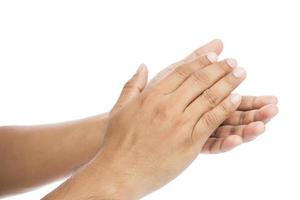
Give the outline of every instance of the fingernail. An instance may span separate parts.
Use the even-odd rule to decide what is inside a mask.
[[[239,94],[231,94],[230,99],[230,101],[234,104],[238,103],[239,101],[240,103],[241,97]]]
[[[236,60],[232,58],[230,58],[226,60],[227,64],[231,67],[233,68],[237,67],[238,64]]]
[[[207,57],[210,62],[212,62],[212,63],[217,61],[218,59],[218,55],[214,52],[209,52],[208,54],[207,52]]]
[[[236,68],[235,70],[234,68],[233,75],[238,78],[239,78],[244,76],[246,72],[245,71],[243,68]]]
[[[145,64],[140,64],[139,68],[137,69],[136,73],[139,73],[145,69]]]

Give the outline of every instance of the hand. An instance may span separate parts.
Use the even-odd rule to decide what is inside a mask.
[[[241,104],[237,111],[232,114],[215,132],[207,142],[204,147],[201,153],[220,153],[231,150],[244,142],[248,142],[254,139],[265,131],[265,123],[269,122],[278,112],[278,109],[276,105],[278,101],[275,96],[243,96]],[[205,55],[210,52],[214,52],[218,55],[220,55],[223,49],[223,44],[221,40],[216,39],[197,49],[192,53],[184,59],[171,65],[157,74],[150,82],[149,85],[154,85],[182,64],[186,63]]]
[[[241,103],[238,109],[222,123],[211,136],[207,141],[202,150],[202,153],[219,153],[224,152],[230,150],[243,143],[251,141],[265,131],[265,124],[278,113],[277,102],[277,98],[273,96],[243,96]]]
[[[245,142],[251,141],[265,131],[265,123],[271,120],[278,112],[277,103],[277,98],[273,96],[243,96],[242,101],[240,106],[221,126],[217,128],[215,132],[207,141],[201,153],[221,153],[232,149]],[[184,59],[171,65],[160,72],[151,80],[147,86],[147,76],[141,77],[137,83],[131,86],[133,91],[138,87],[140,91],[145,87],[149,87],[154,85],[171,73],[179,66],[192,61],[211,52],[215,52],[217,55],[221,54],[223,47],[222,41],[218,40],[214,40],[197,49],[191,54]],[[117,106],[122,107],[122,104]],[[130,93],[132,91],[126,90]]]
[[[103,147],[94,159],[71,178],[53,192],[48,195],[45,199],[103,199],[136,199],[160,187],[178,175],[197,156],[200,151],[205,151],[211,144],[211,150],[222,149],[222,144],[217,137],[228,141],[226,136],[222,136],[228,125],[234,126],[241,123],[247,123],[253,120],[263,120],[273,115],[270,108],[276,103],[276,98],[270,97],[246,97],[241,100],[238,95],[227,97],[236,86],[244,79],[245,75],[239,70],[235,70],[235,74],[242,77],[233,76],[232,70],[225,61],[212,64],[202,56],[198,59],[183,64],[173,71],[169,71],[167,75],[157,83],[149,86],[144,90],[147,80],[147,70],[143,65],[138,73],[126,84],[118,101],[110,114],[106,138]],[[241,130],[246,130],[248,126],[244,126]],[[218,132],[219,126],[224,130]],[[217,149],[213,144],[219,144]],[[198,82],[199,78],[205,80]],[[231,130],[231,134],[236,132]],[[247,112],[255,109],[256,111]],[[211,79],[204,77],[213,77]],[[239,111],[235,111],[238,107]]]
[[[142,87],[130,93],[126,90],[132,91],[133,85],[140,82],[141,78],[147,76],[146,68],[142,66],[137,75],[126,84],[115,107],[111,111],[108,124],[107,133],[102,150],[95,159],[99,166],[104,163],[110,163],[100,170],[104,172],[106,168],[110,168],[111,172],[106,172],[106,176],[117,176],[118,194],[124,199],[136,199],[162,186],[174,178],[188,166],[196,157],[214,130],[238,108],[241,102],[241,96],[229,94],[245,79],[245,71],[239,67],[233,70],[228,59],[211,65],[212,57],[204,56],[191,62],[182,65],[168,75],[157,84],[149,87],[141,92]],[[116,196],[105,196],[100,196],[106,198],[115,198]],[[94,169],[97,164],[93,164]]]

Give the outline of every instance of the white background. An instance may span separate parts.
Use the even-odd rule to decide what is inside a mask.
[[[126,1],[65,1],[61,0],[41,1],[25,1],[1,0],[0,8],[0,125],[52,123],[84,117],[108,111],[114,103],[124,82],[133,74],[140,63],[145,62],[149,67],[151,77],[163,68],[184,57],[197,47],[214,38],[221,38],[226,46],[222,57],[235,57],[248,73],[248,78],[237,91],[242,94],[255,95],[273,94],[279,96],[279,115],[267,125],[266,133],[253,142],[245,144],[226,154],[213,155],[202,155],[179,177],[163,188],[144,199],[155,200],[165,199],[180,200],[184,199],[195,200],[202,199],[211,200],[228,199],[232,200],[275,199],[300,199],[299,191],[299,155],[300,151],[298,122],[300,109],[299,108],[300,65],[299,56],[300,37],[299,23],[300,15],[298,1],[268,1],[212,0],[202,1],[176,0]],[[57,186],[60,182],[27,193],[6,199],[9,200],[32,200],[40,198]]]

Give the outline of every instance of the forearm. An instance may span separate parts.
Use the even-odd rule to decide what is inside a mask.
[[[56,200],[60,199],[71,200],[131,200],[139,198],[137,194],[138,190],[136,182],[131,178],[128,172],[130,168],[126,167],[129,163],[123,163],[118,160],[113,161],[112,157],[103,156],[98,154],[92,161],[83,167],[74,175],[56,189],[43,198],[43,200]]]
[[[96,153],[100,147],[105,133],[107,118],[107,114],[101,115],[80,120],[58,124],[37,126],[13,126],[0,128],[0,156],[1,160],[0,169],[0,196],[20,192],[24,190],[65,176],[81,166],[91,159]]]

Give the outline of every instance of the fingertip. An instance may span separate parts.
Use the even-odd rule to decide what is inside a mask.
[[[223,49],[223,45],[224,47],[222,40],[220,39],[214,39],[212,40],[205,45],[203,46],[209,47],[207,46],[213,47],[214,50],[217,55],[220,55]]]
[[[253,140],[263,133],[265,130],[265,124],[261,121],[255,121],[257,122],[253,122],[247,125],[246,124],[245,130],[243,134],[244,143],[245,142],[249,142]]]
[[[220,54],[222,52],[224,45],[223,41],[220,39],[217,38],[211,41],[211,43],[213,43],[217,46],[218,46],[217,50],[218,49],[217,53]]]
[[[255,132],[259,134],[263,133],[265,130],[265,124],[261,121],[255,121],[257,122],[253,122],[249,124],[249,125],[253,127],[254,132]]]
[[[243,138],[242,140],[241,136],[237,135],[231,135],[227,137],[226,137],[222,146],[222,151],[225,152],[231,150],[236,147],[242,144],[243,142]]]
[[[278,104],[278,99],[277,97],[272,95],[267,95],[269,96],[262,96],[256,97],[259,99],[264,103],[262,104]]]
[[[138,67],[137,73],[141,78],[143,81],[145,78],[147,83],[148,75],[148,69],[146,64],[142,63],[141,65],[140,63],[139,69]]]
[[[226,63],[232,68],[236,68],[238,65],[238,63],[236,59],[232,58],[228,58],[227,60],[226,58]]]
[[[273,104],[271,104],[270,107],[269,115],[272,117],[273,117],[278,114],[279,110],[278,106]]]
[[[271,104],[267,105],[263,107],[259,110],[259,114],[260,118],[259,120],[265,121],[269,120],[275,116],[276,116],[279,111],[278,106],[275,104]]]
[[[237,146],[243,143],[243,142],[242,138],[238,135],[233,135],[229,136],[229,138],[230,139],[232,144],[234,144],[234,146]]]
[[[247,75],[247,73],[245,69],[241,67],[237,67],[239,68],[235,68],[232,72],[233,76],[240,79],[245,79]]]
[[[278,104],[278,98],[275,96],[270,96],[270,103],[274,104]]]
[[[146,64],[142,63],[141,65],[140,63],[138,70],[137,68],[137,73],[141,73],[147,71],[147,67]]]

